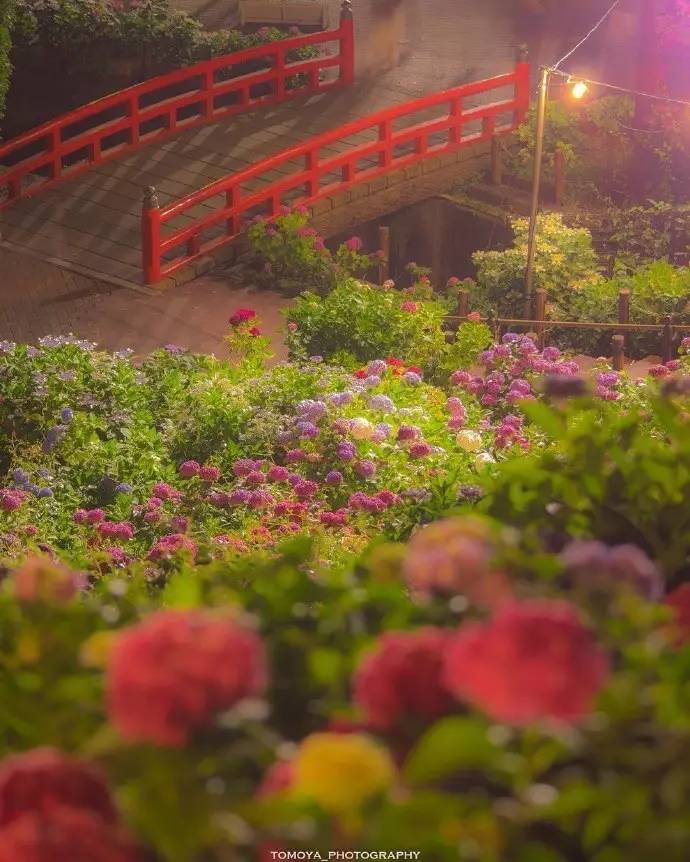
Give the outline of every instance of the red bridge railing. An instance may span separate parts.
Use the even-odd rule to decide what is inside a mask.
[[[345,3],[338,29],[285,39],[215,58],[156,77],[78,108],[0,145],[0,210],[24,198],[100,164],[187,129],[263,105],[352,83],[354,76],[354,32],[352,16]],[[294,51],[312,46],[322,46],[328,43],[338,43],[338,53],[294,61]],[[233,68],[257,62],[269,63],[269,67],[233,77]],[[329,78],[322,73],[336,66],[339,73]]]
[[[278,216],[283,206],[307,205],[371,179],[440,154],[448,153],[514,130],[522,121],[529,105],[529,63],[520,60],[511,73],[464,85],[385,110],[313,138],[303,144],[285,150],[242,171],[224,178],[160,209],[153,189],[146,195],[142,219],[142,238],[144,282],[151,285],[196,259],[231,241],[255,215]],[[476,105],[484,96],[495,97],[503,90],[508,96]]]

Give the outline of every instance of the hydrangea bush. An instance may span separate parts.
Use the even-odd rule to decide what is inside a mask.
[[[492,345],[482,324],[466,323],[452,340],[438,337],[442,305],[418,272],[408,293],[361,284],[361,302],[386,311],[361,342],[336,291],[324,320],[341,321],[320,355],[311,352],[328,331],[308,296],[287,319],[294,361],[266,367],[267,345],[253,309],[238,309],[228,320],[229,361],[189,354],[173,345],[137,361],[127,352],[109,355],[71,337],[47,338],[35,346],[0,343],[0,550],[3,568],[0,591],[0,861],[216,862],[319,850],[415,850],[438,862],[684,860],[690,850],[690,552],[685,501],[690,467],[688,357],[651,368],[648,378],[634,382],[600,362],[586,377],[569,357],[511,332]]]

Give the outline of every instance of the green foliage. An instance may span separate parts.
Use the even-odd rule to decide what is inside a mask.
[[[361,240],[355,237],[340,246],[334,254],[328,249],[316,230],[308,225],[309,218],[306,208],[300,207],[269,220],[257,218],[247,232],[258,271],[256,277],[264,286],[277,288],[288,295],[296,295],[304,291],[312,291],[324,296],[337,285],[339,281],[348,276],[364,276],[373,267],[372,258],[361,251]]]
[[[205,31],[198,19],[170,7],[169,0],[144,0],[134,3],[112,4],[96,0],[17,0],[17,9],[14,41],[23,65],[39,64],[49,56],[53,63],[61,65],[62,74],[73,75],[89,70],[102,76],[107,72],[102,63],[103,52],[107,52],[110,58],[125,58],[139,64],[136,73],[148,76],[153,74],[284,38],[288,35],[284,29],[266,27],[255,33],[246,35],[234,30]],[[267,62],[260,61],[231,70],[231,77],[266,67]],[[308,47],[295,52],[295,59],[314,55],[314,49]]]
[[[445,349],[444,318],[448,311],[447,305],[439,300],[411,300],[408,295],[392,289],[388,290],[351,279],[340,282],[325,298],[309,292],[302,294],[288,311],[288,325],[293,324],[298,328],[290,336],[290,348],[297,354],[350,358],[350,362],[359,363],[382,357],[406,357],[409,365],[434,366]]]
[[[554,155],[557,150],[565,154],[569,188],[574,187],[576,195],[590,197],[594,194],[599,195],[618,196],[626,191],[629,181],[628,173],[633,155],[633,139],[626,129],[631,123],[634,110],[633,100],[628,97],[608,96],[594,100],[586,99],[580,102],[550,99],[547,108],[544,143],[544,178],[546,183],[553,182]],[[531,178],[536,126],[536,106],[532,106],[524,124],[518,129],[517,138],[519,145],[512,154],[508,167],[518,176],[525,179]]]
[[[622,410],[617,401],[609,405],[577,400],[564,412],[537,402],[524,408],[535,424],[545,430],[552,444],[522,459],[504,464],[482,507],[494,517],[506,519],[528,535],[555,539],[572,535],[598,538],[610,544],[637,544],[660,561],[671,583],[690,578],[690,513],[685,502],[690,491],[690,428],[683,405],[661,398]]]
[[[4,114],[6,96],[9,89],[12,67],[10,59],[11,43],[11,33],[14,22],[15,10],[15,0],[0,0],[0,121]]]
[[[630,323],[660,325],[666,316],[673,315],[676,323],[689,323],[690,277],[687,267],[675,267],[666,261],[658,260],[640,267],[632,274],[624,274],[609,280],[593,281],[576,290],[566,290],[555,296],[549,311],[552,319],[569,319],[613,322],[617,320],[618,295],[621,290],[630,290]],[[594,355],[607,355],[610,350],[610,333],[599,334],[594,330],[568,330],[555,328],[553,336],[560,345]],[[661,332],[630,333],[627,339],[627,353],[636,358],[661,354]]]
[[[584,228],[573,228],[565,225],[560,214],[552,213],[539,216],[537,227],[537,245],[534,274],[534,287],[547,289],[549,299],[557,299],[561,292],[571,289],[580,289],[599,280],[596,256],[589,231]],[[512,225],[515,236],[512,248],[504,250],[478,251],[472,255],[477,271],[477,284],[471,290],[471,307],[486,312],[493,309],[503,316],[514,317],[524,311],[524,287],[527,256],[529,223],[526,218],[513,219]]]

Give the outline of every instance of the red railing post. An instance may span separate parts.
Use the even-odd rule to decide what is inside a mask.
[[[276,76],[275,83],[274,96],[281,99],[285,97],[286,86],[285,75],[285,71],[286,59],[284,51],[277,42],[277,47],[274,66],[274,71]]]
[[[205,115],[207,119],[212,119],[214,112],[214,72],[212,68],[207,68],[204,73],[203,78],[203,88],[205,96],[204,109]]]
[[[378,140],[381,145],[381,149],[379,155],[379,167],[384,168],[389,167],[392,161],[392,122],[388,119],[379,124],[378,135]]]
[[[514,124],[517,126],[523,122],[529,109],[530,99],[530,65],[528,61],[528,54],[527,47],[523,45],[518,49],[517,60],[515,68],[515,107]]]
[[[319,185],[319,175],[318,171],[319,157],[319,150],[316,148],[307,152],[305,160],[305,168],[309,174],[306,186],[307,198],[315,197],[318,193]]]
[[[156,190],[153,186],[148,186],[144,194],[142,208],[142,248],[144,279],[145,284],[154,284],[161,280],[160,239],[160,210]]]
[[[343,0],[341,8],[340,21],[340,82],[344,85],[349,85],[353,83],[355,78],[355,47],[354,24],[351,0]]]
[[[61,135],[59,127],[54,129],[51,135],[51,153],[53,157],[51,171],[52,179],[57,179],[61,176],[62,162],[60,153]]]

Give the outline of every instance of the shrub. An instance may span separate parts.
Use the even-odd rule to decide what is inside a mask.
[[[562,292],[598,282],[597,261],[589,231],[584,228],[572,228],[565,225],[560,214],[546,214],[539,217],[537,227],[537,243],[534,274],[534,287],[546,289],[550,300],[557,300]],[[504,250],[478,251],[473,254],[473,261],[477,269],[477,285],[471,291],[472,306],[486,312],[493,309],[503,316],[513,317],[524,312],[524,287],[527,256],[529,223],[526,218],[514,219],[512,225],[515,236],[512,248]]]
[[[553,319],[569,319],[613,322],[617,320],[617,304],[620,290],[625,289],[631,291],[630,312],[630,323],[661,325],[666,316],[673,315],[676,323],[690,323],[688,304],[690,300],[690,277],[686,267],[675,267],[666,261],[658,260],[640,267],[632,274],[586,284],[578,290],[563,291],[551,304],[548,315]],[[571,330],[554,328],[553,337],[563,347],[580,350],[591,355],[607,355],[610,349],[610,333],[598,333],[594,330]],[[626,352],[636,358],[661,354],[661,331],[645,333],[630,333],[626,338]]]
[[[440,300],[410,300],[409,295],[393,289],[385,289],[351,279],[340,282],[325,298],[307,291],[298,297],[288,313],[289,341],[291,349],[298,354],[317,355],[353,363],[360,363],[382,357],[406,357],[409,365],[427,366],[434,364],[445,348],[444,319],[449,307]]]
[[[334,288],[342,278],[354,275],[364,276],[373,266],[372,257],[363,252],[361,239],[354,237],[341,245],[334,254],[327,248],[323,239],[314,228],[308,225],[308,212],[303,206],[292,210],[285,208],[282,214],[270,220],[259,218],[249,227],[248,234],[257,269],[257,278],[267,287],[276,287],[289,295],[295,295],[305,290],[324,295]]]
[[[28,79],[35,88],[37,76],[41,81],[44,91],[56,94],[53,101],[70,105],[71,92],[60,91],[57,86],[66,78],[82,97],[94,98],[126,83],[142,79],[203,60],[286,38],[289,34],[287,30],[265,27],[252,34],[244,34],[236,30],[206,31],[196,18],[170,7],[169,0],[143,0],[133,3],[120,4],[95,0],[17,0],[16,22],[13,30],[14,52],[18,86],[25,85]],[[228,78],[267,68],[271,62],[270,58],[243,63],[221,73]],[[305,59],[318,53],[318,47],[307,46],[292,53],[289,59]],[[293,76],[287,87],[293,87],[303,82],[302,76]],[[53,78],[56,68],[61,73],[58,82]],[[101,62],[104,55],[110,57],[108,65]],[[125,63],[115,65],[119,59]],[[53,115],[59,111],[53,107]]]

